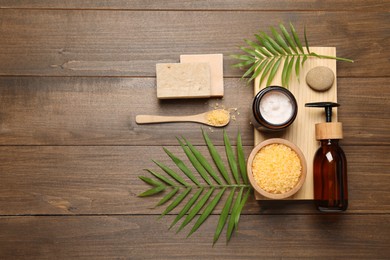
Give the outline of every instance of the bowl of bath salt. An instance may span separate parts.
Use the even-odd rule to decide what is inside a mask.
[[[247,172],[250,183],[256,191],[265,197],[272,199],[284,199],[293,196],[302,186],[306,178],[307,166],[304,156],[300,149],[294,144],[287,140],[279,138],[273,138],[264,141],[257,145],[252,151],[248,159],[247,166]]]

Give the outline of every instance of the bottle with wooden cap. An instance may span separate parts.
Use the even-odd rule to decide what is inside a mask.
[[[320,141],[321,146],[317,151],[314,157],[313,168],[314,192],[314,198],[317,209],[323,212],[330,212],[345,211],[348,206],[347,175],[347,164],[346,157],[338,142],[343,138],[342,128],[342,124],[338,122],[332,122],[332,107],[338,107],[340,104],[329,102],[318,102],[314,103],[306,103],[305,107],[318,107],[325,108],[326,122],[315,124],[316,139]]]

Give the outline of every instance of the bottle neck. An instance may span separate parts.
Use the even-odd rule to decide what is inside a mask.
[[[338,145],[339,140],[337,139],[323,139],[325,140],[320,140],[321,144],[321,146],[329,145],[333,144]]]

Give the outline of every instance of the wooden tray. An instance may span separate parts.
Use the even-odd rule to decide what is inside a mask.
[[[279,133],[264,133],[254,130],[254,144],[256,145],[266,139],[277,137],[287,139],[294,143],[302,150],[307,162],[307,175],[306,180],[301,189],[293,196],[287,200],[313,200],[313,158],[315,153],[319,146],[319,142],[315,138],[315,124],[321,122],[325,122],[324,109],[316,108],[306,108],[304,103],[313,102],[328,101],[337,102],[337,84],[336,61],[328,59],[309,58],[301,68],[299,82],[297,79],[294,70],[289,85],[289,89],[294,95],[298,104],[298,114],[293,124],[286,130]],[[322,92],[318,92],[313,90],[307,85],[305,80],[307,72],[317,66],[327,66],[334,72],[335,78],[334,84],[328,91]],[[336,56],[336,47],[311,47],[310,51],[323,55]],[[281,66],[271,85],[281,85],[281,80],[282,66]],[[259,90],[265,87],[265,81],[259,87],[259,77],[255,79],[254,94],[256,95]],[[337,109],[333,109],[332,121],[337,121]],[[255,193],[256,200],[267,199],[259,194]]]

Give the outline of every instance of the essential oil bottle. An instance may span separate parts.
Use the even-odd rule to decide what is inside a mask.
[[[329,102],[317,102],[315,103],[307,103],[305,107],[321,107],[325,108],[326,118],[326,122],[322,123],[316,124],[316,139],[319,140],[321,145],[315,154],[313,164],[314,198],[317,209],[323,212],[334,212],[345,211],[348,206],[347,166],[347,162],[345,154],[339,145],[339,140],[343,138],[342,128],[342,124],[338,122],[331,122],[332,111],[332,107],[338,107],[340,104]]]

